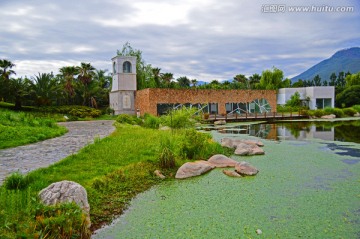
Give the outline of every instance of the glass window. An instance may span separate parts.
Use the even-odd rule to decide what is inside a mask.
[[[123,64],[123,73],[131,73],[131,63],[129,61],[125,61]]]
[[[116,62],[113,62],[113,73],[116,74]]]

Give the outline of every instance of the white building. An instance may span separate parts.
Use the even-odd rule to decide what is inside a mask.
[[[113,72],[112,83],[112,87],[109,98],[110,102],[110,107],[114,110],[116,115],[121,114],[128,114],[133,115],[136,113],[135,108],[135,96],[137,88],[136,75],[136,57],[130,56],[117,56],[112,58]]]
[[[305,105],[309,106],[310,109],[322,109],[328,107],[334,108],[335,104],[335,86],[314,86],[312,87],[290,88],[282,88],[278,90],[277,101],[277,105],[285,105],[287,101],[291,99],[291,96],[297,92],[300,94],[300,98]]]

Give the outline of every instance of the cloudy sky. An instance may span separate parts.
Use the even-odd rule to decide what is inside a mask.
[[[360,2],[355,0],[178,0],[63,0],[59,1],[33,0],[0,0],[0,59],[7,59],[16,64],[15,70],[18,76],[33,76],[38,73],[57,73],[61,66],[77,65],[81,62],[89,62],[98,69],[111,69],[111,59],[127,41],[133,48],[141,50],[145,61],[155,67],[161,68],[161,72],[172,72],[175,77],[186,76],[205,81],[231,79],[238,74],[250,75],[254,73],[259,73],[274,66],[284,71],[285,76],[290,77],[297,75],[320,61],[331,56],[338,50],[360,45]],[[292,6],[310,7],[312,12],[292,12]],[[345,7],[352,7],[348,12]]]

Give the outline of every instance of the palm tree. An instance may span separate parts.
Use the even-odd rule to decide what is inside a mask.
[[[254,89],[257,83],[258,84],[260,82],[261,76],[259,74],[255,73],[253,75],[249,77],[249,82],[251,90],[252,89]]]
[[[76,67],[74,66],[67,66],[60,68],[61,78],[62,76],[65,81],[64,84],[65,93],[66,91],[68,98],[68,104],[70,103],[71,99],[73,99],[75,95],[75,91],[74,82],[75,78],[74,78],[78,73],[78,71]]]
[[[153,68],[151,69],[153,74],[153,75],[156,85],[156,87],[160,87],[161,86],[160,79],[160,73],[161,69],[159,68]]]
[[[59,83],[57,79],[50,73],[38,73],[38,76],[33,77],[32,80],[30,88],[31,88],[31,92],[35,101],[35,102],[38,106],[51,105],[55,99],[57,95],[57,91],[59,90]]]
[[[11,68],[15,66],[11,61],[4,59],[0,59],[0,87],[1,85],[0,92],[0,100],[3,98],[5,102],[9,94],[9,88],[10,84],[9,79],[11,74],[17,74]]]
[[[190,86],[190,80],[185,76],[181,76],[183,77],[179,77],[177,80],[178,83],[181,88],[189,88]]]
[[[10,79],[10,91],[13,98],[15,102],[15,109],[19,110],[22,106],[22,102],[26,96],[28,96],[30,92],[30,87],[31,83],[29,79],[25,78],[26,79],[20,78],[16,78],[18,79]]]
[[[173,79],[173,74],[171,73],[162,73],[161,76],[162,79],[165,83],[166,87],[169,87],[170,84],[172,79]]]
[[[108,70],[95,70],[93,80],[93,84],[90,85],[89,94],[91,99],[92,105],[95,101],[97,105],[101,105],[103,106],[108,105],[109,101],[109,93],[111,88],[111,84],[112,78],[110,74],[106,74]],[[94,104],[92,106],[96,108]]]
[[[192,79],[191,82],[193,88],[197,88],[196,87],[198,83],[199,82],[195,79]]]
[[[86,104],[90,105],[89,88],[89,86],[91,82],[94,75],[94,72],[95,68],[89,63],[83,63],[82,61],[81,66],[76,67],[79,73],[78,78],[78,80],[82,83],[83,87],[83,95],[82,93],[83,99],[83,105],[87,105]]]

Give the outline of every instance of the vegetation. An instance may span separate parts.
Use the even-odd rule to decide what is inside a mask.
[[[198,132],[193,129],[180,127],[175,130],[165,131],[142,127],[136,127],[130,124],[142,124],[142,120],[130,116],[120,115],[117,119],[117,131],[109,137],[102,140],[96,140],[94,144],[87,146],[78,153],[67,158],[49,167],[34,171],[25,176],[14,174],[8,177],[0,190],[0,238],[78,238],[81,234],[85,239],[88,234],[84,226],[84,218],[79,208],[75,205],[70,205],[51,207],[41,206],[37,198],[38,192],[52,183],[63,180],[69,180],[77,182],[86,188],[91,209],[91,217],[92,225],[91,230],[95,230],[105,223],[109,223],[115,215],[121,214],[126,207],[131,198],[161,181],[153,172],[157,169],[161,169],[168,178],[172,178],[177,167],[189,160],[207,159],[212,155],[218,153],[230,155],[231,151],[222,147],[211,139],[210,135]],[[172,118],[177,119],[175,111]],[[11,207],[7,201],[11,199]],[[188,123],[182,126],[187,127]]]
[[[49,118],[38,117],[33,114],[21,112],[15,112],[8,110],[0,109],[0,149],[8,148],[31,143],[59,136],[67,132],[66,128],[58,126],[54,120]]]

